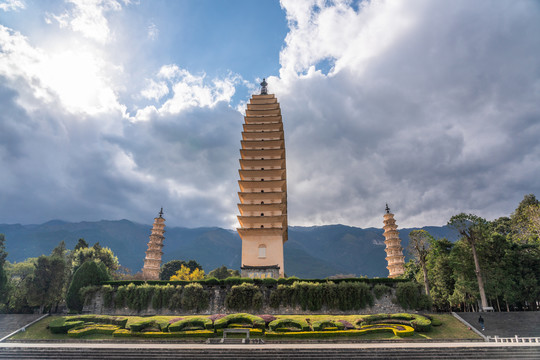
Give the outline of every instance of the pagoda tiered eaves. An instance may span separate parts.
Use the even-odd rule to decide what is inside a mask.
[[[280,107],[274,95],[252,95],[246,110],[245,122],[243,128],[240,155],[239,186],[240,190],[238,207],[240,212],[238,219],[240,226],[237,231],[242,239],[242,276],[257,277],[284,277],[283,244],[287,239],[287,198],[285,150],[283,127]],[[275,274],[268,269],[280,268]]]

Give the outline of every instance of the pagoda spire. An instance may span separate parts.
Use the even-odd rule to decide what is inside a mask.
[[[163,254],[162,250],[163,246],[165,221],[163,217],[163,209],[162,207],[159,213],[159,217],[154,218],[153,228],[149,237],[148,247],[144,261],[144,266],[142,270],[144,280],[159,280],[159,277],[161,265],[161,259]]]
[[[287,193],[285,147],[282,118],[279,104],[274,94],[267,94],[267,81],[263,79],[260,95],[253,95],[247,106],[243,128],[240,155],[239,185],[240,189],[238,206],[240,213],[238,219],[240,226],[237,230],[242,240],[242,277],[259,278],[273,277],[272,278],[284,277],[284,266],[283,245],[287,238]]]
[[[388,204],[386,204],[386,212],[384,216],[384,234],[386,247],[385,251],[387,254],[386,259],[388,263],[387,269],[389,270],[389,278],[395,278],[405,273],[404,265],[405,264],[401,242],[397,229],[397,225],[394,219],[394,214],[391,213]]]

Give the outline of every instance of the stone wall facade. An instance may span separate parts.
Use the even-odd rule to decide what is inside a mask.
[[[230,290],[230,286],[214,285],[216,286],[204,286],[205,291],[209,294],[209,305],[207,309],[197,312],[193,310],[173,309],[164,308],[158,309],[153,309],[150,300],[148,308],[138,311],[126,307],[122,308],[106,307],[104,302],[103,295],[101,291],[96,292],[84,307],[83,312],[87,313],[113,315],[134,315],[138,316],[157,315],[197,315],[228,314],[242,312],[248,312],[254,314],[288,315],[331,314],[341,315],[360,314],[395,313],[406,312],[401,306],[392,302],[395,295],[395,288],[391,288],[391,292],[382,296],[378,299],[374,296],[374,306],[358,310],[344,311],[333,309],[328,309],[323,306],[321,310],[313,311],[303,310],[300,306],[292,307],[281,306],[277,309],[270,306],[270,295],[277,287],[260,286],[263,296],[263,304],[262,308],[258,310],[246,309],[241,311],[228,309],[225,305],[225,299],[227,294]]]

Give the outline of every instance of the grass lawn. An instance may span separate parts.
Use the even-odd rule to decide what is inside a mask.
[[[420,333],[415,332],[413,336],[402,338],[390,333],[369,333],[356,337],[348,338],[350,340],[398,340],[402,341],[421,340],[442,340],[446,339],[453,340],[457,339],[470,340],[480,340],[481,337],[465,326],[450,314],[434,314],[430,316],[438,319],[442,322],[442,326],[432,326],[432,331]],[[20,332],[9,339],[12,340],[67,340],[78,341],[65,334],[54,334],[49,331],[47,326],[57,316],[49,316],[29,327],[25,332]],[[353,324],[363,315],[339,315],[335,316],[329,315],[276,315],[276,318],[309,319],[312,324],[315,321],[326,319],[339,320],[345,320]],[[144,339],[139,337],[127,338],[116,338],[109,335],[96,334],[83,337],[82,339],[87,340],[95,339],[115,341],[124,341],[128,339],[139,341],[144,341]],[[165,320],[169,321],[173,319],[180,318],[187,319],[196,316],[154,316],[155,319]],[[129,316],[127,325],[145,319],[149,317]],[[179,342],[186,341],[186,339],[175,339],[173,340]],[[301,341],[303,340],[290,338],[290,340]],[[332,340],[330,337],[323,340]],[[347,338],[339,338],[346,341]],[[289,340],[288,338],[279,340]]]

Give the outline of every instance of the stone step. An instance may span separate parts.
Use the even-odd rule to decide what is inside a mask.
[[[383,359],[387,358],[398,359],[457,359],[463,360],[470,359],[540,359],[540,347],[485,347],[463,348],[394,348],[342,349],[338,347],[330,349],[302,348],[287,349],[271,348],[244,349],[238,348],[225,349],[208,347],[204,349],[164,349],[88,348],[77,349],[69,348],[0,348],[0,359],[138,359],[160,358],[175,359],[250,359],[254,358],[267,359],[318,359]]]

